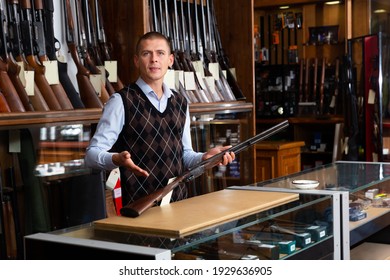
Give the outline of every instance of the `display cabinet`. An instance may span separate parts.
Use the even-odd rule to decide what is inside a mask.
[[[340,246],[339,225],[337,219],[332,221],[331,217],[340,217],[338,196],[333,192],[326,194],[264,192],[257,188],[250,190],[241,190],[227,189],[158,207],[154,207],[136,218],[119,217],[105,219],[84,225],[46,233],[33,234],[25,237],[26,259],[106,259],[108,255],[116,259],[216,259],[227,260],[270,259],[274,260],[285,259],[340,259]],[[166,217],[164,223],[157,222],[162,216]],[[229,208],[219,204],[229,204]],[[316,216],[312,213],[322,213]]]
[[[386,163],[358,162],[351,162],[339,161],[333,163],[291,175],[258,183],[250,186],[240,187],[233,187],[236,189],[256,189],[261,190],[300,193],[323,194],[333,192],[339,196],[340,205],[341,209],[339,217],[333,216],[333,221],[340,221],[339,229],[342,241],[341,246],[342,259],[350,259],[350,249],[367,240],[374,242],[390,243],[388,236],[390,221],[390,207],[388,195],[390,191],[388,181],[390,178],[390,165]],[[308,180],[317,181],[319,185],[297,185],[297,180]]]

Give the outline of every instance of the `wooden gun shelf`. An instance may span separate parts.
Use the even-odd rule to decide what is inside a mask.
[[[62,111],[32,112],[25,112],[21,113],[17,112],[7,113],[0,113],[0,129],[2,130],[24,128],[35,126],[42,126],[59,125],[73,123],[97,123],[100,119],[102,110],[97,108],[93,109],[81,109]],[[196,115],[211,113],[216,114],[220,113],[221,114],[243,112],[251,111],[253,107],[253,103],[239,102],[206,103],[198,104],[190,104],[190,113]]]

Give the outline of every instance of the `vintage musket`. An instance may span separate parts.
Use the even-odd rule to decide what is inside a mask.
[[[120,212],[122,216],[131,217],[137,217],[150,208],[157,205],[161,201],[163,197],[182,183],[186,183],[203,174],[207,170],[219,164],[226,152],[233,152],[236,154],[246,149],[260,141],[269,137],[286,128],[289,124],[287,120],[282,122],[230,148],[207,159],[189,169],[166,186],[157,190],[156,191],[137,200],[121,208]]]

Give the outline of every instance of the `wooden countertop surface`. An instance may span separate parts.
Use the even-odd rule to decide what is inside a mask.
[[[161,236],[175,238],[183,237],[203,230],[224,223],[279,206],[298,199],[298,194],[244,190],[236,190],[227,189],[209,193],[159,207],[154,207],[148,210],[138,217],[133,218],[118,216],[108,218],[96,221],[94,223],[95,228],[105,230],[122,231],[132,233],[151,234]]]

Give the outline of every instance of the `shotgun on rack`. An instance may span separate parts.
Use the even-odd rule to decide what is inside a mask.
[[[72,12],[70,0],[63,1],[64,9],[64,15],[66,39],[69,51],[75,64],[77,68],[77,72],[76,76],[80,94],[81,99],[83,103],[86,108],[103,108],[103,104],[101,101],[90,80],[90,72],[83,64],[82,60],[84,53],[81,53],[82,49],[79,48],[76,41],[76,33]]]
[[[226,152],[233,152],[236,154],[246,149],[260,141],[269,137],[286,128],[289,124],[287,120],[282,122],[234,146],[227,150],[217,154],[203,161],[189,169],[166,186],[127,205],[120,209],[121,216],[133,217],[137,217],[150,208],[158,204],[164,196],[181,184],[189,182],[199,176],[203,174],[205,170],[212,168],[221,162],[222,158]]]

